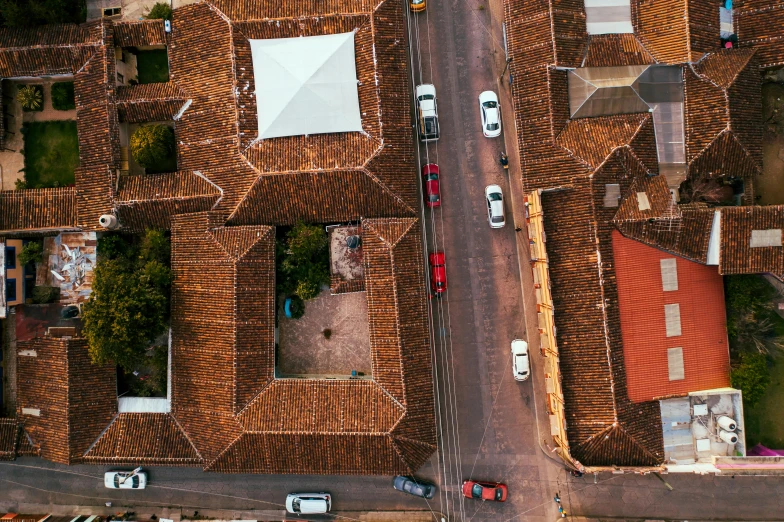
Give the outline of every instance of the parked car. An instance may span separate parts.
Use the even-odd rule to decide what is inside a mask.
[[[416,12],[420,12],[425,10],[426,6],[426,0],[410,0],[410,7],[411,11]]]
[[[330,512],[331,506],[331,495],[327,493],[322,492],[318,493],[292,493],[287,496],[286,501],[286,508],[287,512],[297,514],[317,514]]]
[[[393,480],[393,485],[394,489],[419,497],[427,499],[433,499],[436,489],[435,485],[419,481],[412,477],[400,476],[395,476]]]
[[[516,339],[511,342],[511,349],[513,361],[513,373],[515,380],[524,381],[529,378],[530,371],[530,367],[527,341]]]
[[[486,187],[485,192],[489,223],[491,228],[501,228],[505,226],[505,219],[503,203],[503,195],[501,187],[497,185],[490,185]]]
[[[440,171],[438,165],[434,163],[428,163],[422,167],[422,174],[424,186],[423,192],[426,205],[430,208],[441,207],[440,187],[439,180]]]
[[[145,489],[147,482],[147,476],[146,472],[140,471],[110,471],[105,473],[104,478],[105,487],[111,489]]]
[[[504,502],[507,498],[508,490],[505,484],[497,482],[487,482],[464,480],[462,487],[463,495],[468,498],[479,499],[483,501],[491,501]]]
[[[484,91],[479,96],[480,113],[483,135],[488,138],[497,137],[501,134],[501,117],[500,106],[497,95],[492,91]]]
[[[418,130],[420,142],[428,142],[438,140],[440,135],[439,130],[435,87],[431,84],[423,84],[417,86],[415,92],[418,116]]]
[[[438,297],[446,291],[447,287],[447,283],[445,265],[445,254],[441,251],[437,251],[429,254],[430,276],[430,283],[432,292]]]

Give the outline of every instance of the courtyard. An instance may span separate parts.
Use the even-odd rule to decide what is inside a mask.
[[[283,312],[279,313],[279,345],[276,356],[276,374],[280,377],[350,376],[352,371],[356,371],[359,377],[371,375],[371,358],[367,300],[365,291],[335,295],[331,295],[329,290],[324,290],[315,298],[306,302],[304,315],[298,319],[286,318]]]

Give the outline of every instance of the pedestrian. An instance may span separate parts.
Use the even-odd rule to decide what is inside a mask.
[[[522,228],[518,226],[514,228],[515,232],[519,232],[523,229]]]
[[[564,510],[563,506],[559,504],[558,510],[561,515],[561,518],[566,518],[566,513]]]
[[[562,503],[561,502],[561,499],[558,492],[557,492],[554,497],[554,501],[558,504]]]

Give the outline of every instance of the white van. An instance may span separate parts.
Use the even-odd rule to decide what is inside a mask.
[[[329,512],[331,508],[331,495],[327,493],[322,492],[320,493],[292,493],[287,496],[286,503],[286,508],[289,513],[298,514],[316,514]]]

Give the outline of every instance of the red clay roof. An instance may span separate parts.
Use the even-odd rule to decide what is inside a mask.
[[[784,25],[784,5],[776,0],[740,0],[733,5],[733,18],[735,30],[741,47],[752,47],[757,50],[760,68],[769,68],[784,65],[784,35],[781,30]]]
[[[729,373],[729,358],[722,278],[716,266],[708,266],[687,260],[627,238],[615,230],[612,238],[615,264],[628,395],[633,402],[643,402],[671,396],[685,395],[690,392],[730,386]],[[682,335],[666,337],[664,305],[679,303]],[[668,371],[668,349],[681,347],[683,355],[684,379],[670,381]],[[677,290],[664,292],[660,262],[665,259],[676,260]]]

